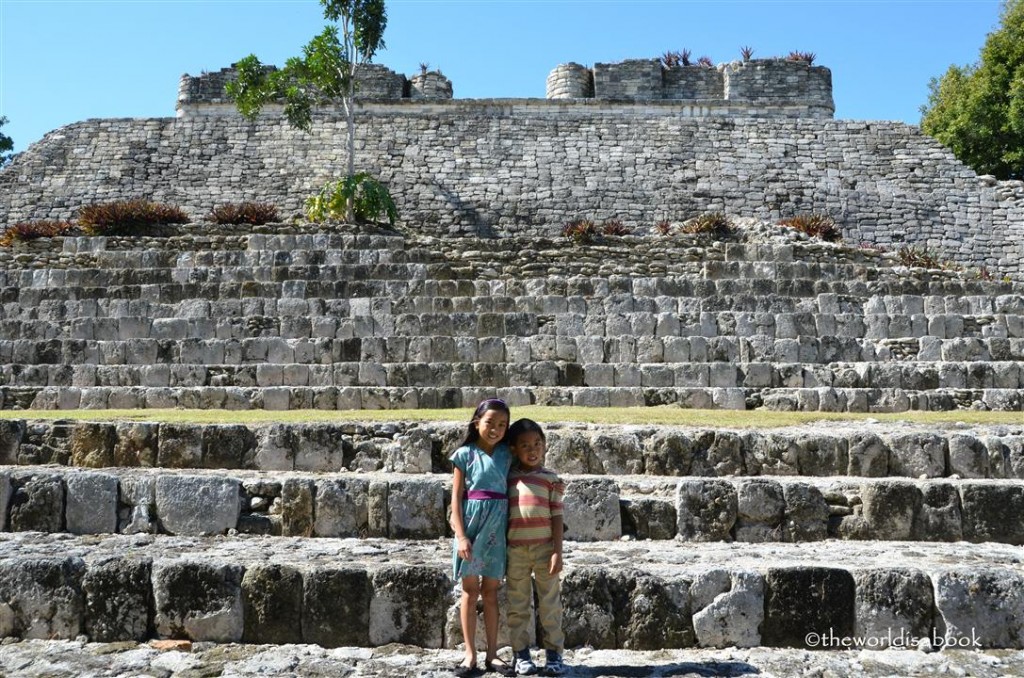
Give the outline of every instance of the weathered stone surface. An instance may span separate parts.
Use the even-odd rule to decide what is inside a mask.
[[[737,541],[755,542],[782,541],[782,523],[785,513],[785,500],[783,488],[780,483],[766,479],[754,479],[739,483],[737,490],[737,504],[738,514],[735,530],[735,537]]]
[[[623,529],[623,533],[634,536],[639,539],[671,539],[676,535],[677,527],[677,518],[674,504],[668,500],[643,498],[621,500],[621,513]]]
[[[298,569],[286,565],[260,564],[247,567],[241,582],[242,604],[244,624],[242,641],[246,643],[273,644],[302,643],[302,628],[303,578]]]
[[[799,467],[800,449],[795,440],[787,436],[768,432],[748,433],[745,441],[746,459],[748,472],[754,475],[800,475]]]
[[[221,534],[236,527],[241,508],[240,483],[237,479],[202,476],[180,476],[164,475],[157,478],[155,489],[156,511],[163,529],[170,534],[196,535],[209,534]]]
[[[823,476],[842,475],[847,472],[850,464],[847,443],[844,439],[831,436],[808,435],[799,437],[796,442],[798,449],[798,465],[801,475],[810,476]]]
[[[0,561],[0,637],[11,636],[25,638],[74,638],[81,632],[83,611],[82,577],[85,567],[81,558],[29,558]]]
[[[647,474],[665,476],[682,476],[690,474],[694,452],[694,443],[691,437],[672,431],[658,431],[645,441],[643,452],[644,467]]]
[[[169,424],[165,423],[160,425],[157,462],[160,467],[167,468],[197,468],[201,466],[202,456],[202,437],[203,427],[195,425]]]
[[[143,641],[148,635],[150,619],[153,613],[152,602],[151,563],[148,559],[113,558],[100,562],[91,562],[82,579],[82,588],[84,593],[85,629],[91,641],[112,642],[127,640]]]
[[[882,438],[871,433],[854,434],[850,437],[848,450],[849,462],[848,474],[856,476],[881,477],[888,475],[890,449]]]
[[[968,569],[957,569],[940,574],[935,582],[936,631],[946,645],[976,649],[980,647],[1003,648],[1019,648],[1024,646],[1024,577],[1020,573],[1000,568],[974,567]]]
[[[183,638],[195,641],[207,641],[223,643],[239,642],[243,635],[243,611],[241,586],[243,567],[232,564],[216,564],[201,562],[179,561],[153,564],[154,623],[157,633],[164,638]]]
[[[949,454],[949,473],[958,475],[963,478],[990,478],[988,450],[982,441],[973,436],[958,434],[950,435],[948,440]]]
[[[19,447],[26,430],[26,425],[24,421],[18,420],[6,420],[0,420],[0,464],[7,465],[17,464]]]
[[[637,474],[643,472],[644,462],[640,445],[635,436],[631,435],[597,435],[592,438],[591,447],[599,465],[593,472],[607,474]]]
[[[420,647],[439,648],[444,644],[443,630],[445,623],[445,615],[452,583],[448,577],[433,567],[401,567],[396,566],[379,568],[371,575],[372,593],[369,609],[369,645],[379,646],[391,643],[401,643]]]
[[[151,467],[157,465],[159,436],[159,424],[153,423],[144,423],[125,422],[116,425],[116,433],[117,439],[113,450],[114,465],[122,467],[132,467],[136,466]]]
[[[619,501],[619,492],[617,484],[611,479],[591,478],[568,481],[563,499],[564,509],[565,538],[577,541],[594,541],[616,539],[622,536],[622,528]]]
[[[1024,487],[1013,485],[991,485],[977,483],[961,486],[961,495],[963,538],[971,542],[994,541],[1019,545],[1024,544],[1024,522],[1011,517],[1024,515]]]
[[[783,539],[790,542],[819,540],[827,538],[827,528],[829,513],[828,505],[819,489],[806,483],[792,482],[783,485],[786,504],[785,516],[783,523]]]
[[[404,435],[398,436],[392,444],[385,447],[383,451],[383,470],[401,473],[429,473],[432,469],[433,438],[424,430],[412,429]]]
[[[925,477],[930,478],[942,477],[946,475],[946,456],[948,451],[945,439],[937,434],[918,433],[888,435],[888,444],[891,449],[890,462],[890,474],[915,478]]]
[[[257,469],[283,471],[293,470],[295,466],[295,460],[293,434],[293,427],[285,424],[275,424],[270,426],[261,427],[257,435],[257,446],[254,452],[254,465]]]
[[[293,427],[292,451],[295,462],[294,470],[321,472],[341,471],[346,465],[346,460],[354,454],[351,444],[346,441],[334,425],[312,424]]]
[[[115,465],[114,449],[117,438],[115,426],[111,424],[90,422],[82,422],[74,425],[71,435],[71,459],[74,466],[97,468],[110,467]]]
[[[367,535],[369,527],[368,521],[369,481],[356,478],[319,479],[316,483],[314,534],[323,537],[358,537]]]
[[[12,475],[12,490],[9,507],[9,526],[12,531],[24,531],[59,532],[63,530],[64,520],[65,488],[59,476],[44,474]]]
[[[626,622],[617,630],[617,646],[626,649],[647,650],[692,647],[695,642],[690,609],[689,581],[680,577],[664,578],[637,574],[629,577],[626,584],[628,604]]]
[[[358,568],[340,568],[336,569],[321,569],[304,574],[302,631],[304,641],[328,647],[358,646],[363,647],[370,645],[370,606],[374,588],[366,571]]]
[[[696,437],[692,475],[712,475],[716,476],[739,475],[747,475],[747,466],[743,451],[743,440],[739,434],[729,431],[702,431]]]
[[[933,623],[933,592],[931,579],[921,571],[897,568],[887,568],[855,572],[855,637],[867,647],[873,649],[884,649],[891,646],[897,649],[912,649],[909,639],[926,637],[930,634]]]
[[[913,539],[929,541],[960,541],[963,537],[960,495],[955,484],[940,482],[926,482],[921,487],[921,506],[916,518],[913,534]]]
[[[868,537],[872,539],[895,540],[905,540],[910,539],[921,505],[921,495],[917,486],[910,481],[896,480],[884,480],[862,484],[860,493],[863,504],[863,518],[868,531]]]
[[[629,591],[628,584],[622,576],[613,574],[596,567],[582,567],[569,570],[562,582],[563,625],[566,647],[587,645],[596,649],[611,649],[618,646],[618,634],[627,622],[628,599]]]
[[[203,427],[201,440],[202,452],[202,467],[218,469],[237,469],[250,467],[256,446],[256,435],[245,425],[210,425]]]
[[[685,479],[679,482],[676,496],[677,528],[679,536],[685,540],[700,541],[732,540],[731,532],[738,517],[738,503],[736,490],[730,482],[722,480],[693,480]]]
[[[282,532],[283,536],[312,536],[315,523],[314,509],[315,505],[315,486],[313,480],[302,478],[289,478],[282,484],[281,505]]]
[[[546,464],[564,474],[581,474],[590,473],[600,463],[595,457],[589,442],[584,436],[571,430],[547,431],[547,443]]]
[[[12,494],[11,475],[9,471],[0,471],[0,531],[6,531],[8,528],[8,510]]]
[[[391,538],[404,539],[431,539],[445,534],[446,523],[444,502],[445,498],[444,488],[438,483],[428,480],[403,480],[389,483],[388,492],[388,534]]]
[[[690,587],[691,605],[693,613],[693,623],[697,645],[704,647],[757,647],[761,641],[761,629],[765,614],[764,589],[764,576],[754,571],[730,571],[722,569],[713,569],[697,575]]]
[[[816,567],[770,568],[765,575],[765,617],[762,629],[762,642],[766,645],[824,649],[808,634],[833,635],[839,638],[848,638],[853,635],[855,620],[855,583],[850,573],[844,570]]]
[[[67,531],[77,534],[117,533],[118,517],[118,479],[112,475],[97,473],[75,473],[67,476],[65,480],[67,489],[65,515]]]

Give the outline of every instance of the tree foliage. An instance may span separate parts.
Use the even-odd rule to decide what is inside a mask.
[[[0,167],[4,166],[12,157],[11,151],[13,150],[13,140],[9,137],[0,132]],[[9,121],[6,117],[5,117],[0,117],[0,128]]]
[[[236,63],[237,80],[227,85],[227,95],[235,101],[238,111],[249,120],[256,119],[266,103],[283,100],[285,117],[292,126],[307,132],[311,131],[313,110],[317,106],[341,100],[346,119],[348,150],[348,178],[356,177],[354,160],[355,150],[354,99],[356,87],[356,70],[359,65],[371,62],[374,55],[385,46],[383,35],[388,21],[384,0],[320,0],[325,18],[334,24],[327,26],[303,48],[302,56],[289,58],[282,69],[274,70],[262,64],[253,53]],[[354,219],[353,200],[351,196],[347,202],[346,219]]]
[[[1000,28],[989,34],[982,49],[979,62],[965,67],[953,66],[940,78],[931,80],[928,104],[922,107],[922,130],[950,148],[958,158],[981,174],[991,174],[1001,179],[1024,179],[1024,0],[1006,0],[1002,11]]]

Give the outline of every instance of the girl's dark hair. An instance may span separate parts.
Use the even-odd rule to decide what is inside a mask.
[[[510,444],[514,444],[517,438],[524,433],[535,432],[539,434],[542,440],[546,443],[546,437],[540,425],[536,422],[527,418],[521,418],[512,424],[508,430],[506,438]]]
[[[511,419],[511,414],[509,406],[501,399],[493,398],[495,399],[487,399],[479,403],[468,426],[465,439],[461,445],[468,445],[476,442],[479,438],[479,433],[477,424],[486,412],[494,410],[503,412]],[[509,440],[507,431],[502,441]]]

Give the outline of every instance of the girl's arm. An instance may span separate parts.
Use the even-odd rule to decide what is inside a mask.
[[[557,515],[551,517],[551,524],[553,551],[548,572],[552,575],[556,575],[560,573],[563,567],[563,515]]]
[[[450,523],[455,535],[458,545],[458,556],[467,562],[472,559],[472,541],[465,535],[464,518],[462,512],[462,500],[464,492],[465,478],[463,471],[455,466],[453,474],[453,484],[451,502],[451,514]]]

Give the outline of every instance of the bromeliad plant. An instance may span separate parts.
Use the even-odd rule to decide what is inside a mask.
[[[140,199],[90,204],[79,209],[77,220],[78,225],[87,235],[135,235],[153,226],[168,224],[180,224],[190,222],[188,217],[179,207]]]
[[[284,99],[284,116],[293,127],[310,133],[312,126],[312,113],[315,106],[341,99],[346,121],[348,154],[347,181],[355,177],[355,137],[354,104],[357,66],[371,62],[374,55],[385,46],[383,35],[388,20],[383,0],[320,0],[324,17],[335,25],[329,25],[303,48],[303,56],[290,58],[281,70],[271,70],[264,66],[253,53],[237,63],[238,79],[226,87],[227,93],[243,116],[251,120],[257,117],[266,103]],[[346,191],[344,218],[349,221],[356,219],[355,202],[357,190]]]
[[[276,208],[273,204],[250,202],[228,203],[215,207],[211,212],[211,220],[218,224],[240,224],[259,225],[279,221],[279,216]]]
[[[575,245],[587,244],[592,242],[598,237],[598,228],[592,220],[584,218],[579,218],[568,222],[563,226],[562,235],[569,240]]]
[[[0,232],[0,247],[10,247],[16,244],[46,237],[54,237],[68,234],[76,228],[72,223],[65,221],[42,220],[40,221],[18,222]]]
[[[827,215],[816,213],[802,214],[789,218],[781,220],[779,224],[799,231],[809,236],[830,242],[838,242],[842,240],[842,233],[834,219]]]

